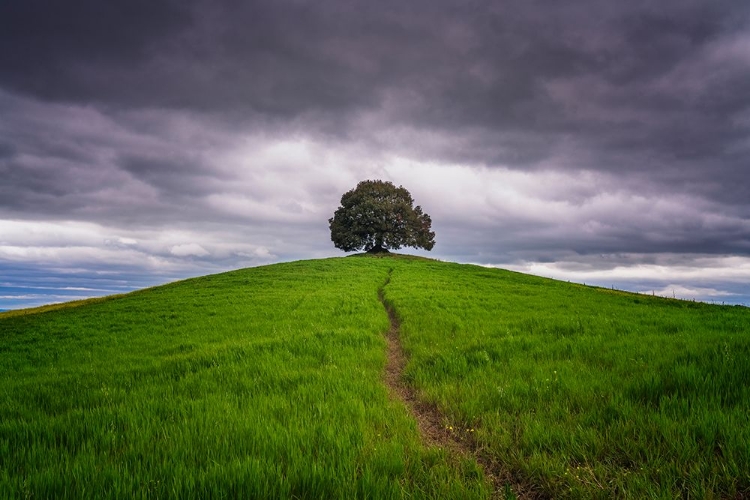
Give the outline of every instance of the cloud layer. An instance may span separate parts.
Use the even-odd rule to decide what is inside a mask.
[[[567,279],[616,283],[629,289],[684,290],[684,294],[746,302],[745,259],[750,257],[750,184],[746,181],[750,148],[750,5],[735,1],[583,2],[556,5],[533,1],[404,2],[208,1],[55,2],[34,0],[0,5],[0,47],[0,89],[0,276],[9,276],[0,295],[11,297],[19,268],[51,280],[64,270],[120,273],[133,286],[240,266],[334,254],[326,225],[342,194],[364,178],[383,178],[405,186],[432,217],[437,235],[435,257],[522,269]],[[5,298],[0,307],[34,303]]]

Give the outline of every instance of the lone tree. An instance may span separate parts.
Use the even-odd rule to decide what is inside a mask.
[[[398,249],[405,246],[429,250],[433,249],[435,233],[431,231],[431,219],[419,206],[413,207],[414,202],[409,192],[401,186],[397,188],[390,182],[378,180],[367,180],[359,183],[355,189],[349,191],[342,196],[340,206],[329,221],[332,241],[336,247],[347,252],[363,249],[370,253],[388,252],[389,249]]]

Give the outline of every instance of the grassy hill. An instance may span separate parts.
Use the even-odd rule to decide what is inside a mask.
[[[279,264],[198,278],[111,298],[0,314],[0,492],[9,497],[178,498],[486,498],[494,492],[474,457],[424,445],[414,419],[402,402],[392,397],[383,379],[389,318],[378,297],[379,288],[400,319],[400,340],[409,359],[404,375],[423,400],[438,407],[452,433],[469,434],[483,455],[502,465],[514,481],[529,485],[541,496],[560,498],[737,498],[750,493],[750,310],[671,300],[581,286],[499,270],[418,259],[353,257]]]

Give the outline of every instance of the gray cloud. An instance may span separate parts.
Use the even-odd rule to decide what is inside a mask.
[[[91,101],[92,97],[102,99],[117,98],[128,93],[127,82],[106,82],[107,78],[129,66],[135,69],[148,58],[154,49],[168,42],[171,36],[184,29],[190,21],[190,13],[180,6],[180,2],[142,1],[107,3],[86,0],[70,4],[33,0],[29,2],[5,2],[0,8],[0,44],[13,49],[0,52],[3,86],[51,100]]]
[[[409,188],[435,222],[440,255],[481,263],[581,262],[604,269],[675,256],[747,256],[750,251],[750,185],[747,181],[750,133],[750,4],[734,1],[578,2],[574,5],[531,1],[404,2],[210,1],[58,2],[33,0],[0,4],[0,47],[0,84],[0,221],[65,223],[75,221],[93,224],[100,237],[87,240],[87,247],[107,258],[137,252],[184,271],[270,260],[333,254],[325,225],[341,194],[364,178],[386,178]],[[34,254],[23,246],[24,237],[0,235],[0,259]],[[138,245],[112,246],[116,234],[138,241]],[[38,247],[61,256],[53,237]]]

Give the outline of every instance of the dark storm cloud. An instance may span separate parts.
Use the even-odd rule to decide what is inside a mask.
[[[55,101],[93,103],[105,108],[156,107],[215,113],[232,118],[278,120],[309,133],[327,133],[367,141],[373,124],[357,125],[361,113],[378,112],[382,115],[375,127],[429,130],[462,140],[460,144],[448,141],[443,145],[373,141],[375,146],[399,147],[426,158],[522,168],[565,168],[654,173],[651,182],[674,183],[707,196],[740,202],[749,194],[740,179],[744,172],[749,126],[750,65],[747,56],[748,5],[736,1],[704,2],[584,2],[573,5],[532,2],[259,2],[159,2],[5,2],[0,13],[0,45],[13,48],[0,52],[0,83],[7,89]],[[702,182],[710,169],[712,183]]]
[[[193,197],[210,193],[217,188],[215,181],[217,175],[210,171],[196,159],[179,157],[173,158],[165,158],[161,156],[152,157],[142,156],[135,154],[128,154],[119,159],[117,163],[121,169],[137,179],[159,190],[167,196],[178,196]]]
[[[106,160],[107,152],[123,142],[121,137],[107,137],[112,133],[97,117],[96,113],[70,109],[64,106],[44,106],[27,100],[15,98],[9,94],[0,91],[0,136],[12,143],[12,154],[0,156],[0,206],[5,214],[24,214],[28,216],[57,214],[64,215],[84,207],[90,194],[107,187],[115,188],[120,182]]]
[[[100,2],[93,0],[70,2],[40,1],[5,1],[0,8],[0,43],[4,48],[0,53],[0,64],[3,84],[12,89],[33,94],[46,99],[86,101],[95,96],[118,98],[128,93],[126,82],[106,81],[120,70],[133,64],[133,70],[160,45],[164,44],[174,32],[185,28],[190,21],[189,13],[180,6],[181,2],[139,0],[124,2]],[[89,80],[87,76],[102,75],[106,73],[105,77]],[[106,86],[111,86],[113,91],[107,91]]]
[[[13,157],[16,153],[16,149],[14,145],[9,143],[0,142],[0,159],[7,159]]]
[[[598,1],[556,3],[526,0],[441,2],[139,0],[108,2],[88,0],[72,2],[6,0],[0,3],[0,220],[81,221],[107,228],[110,243],[132,230],[125,248],[159,259],[178,258],[230,263],[241,254],[255,258],[293,258],[330,250],[325,223],[342,193],[364,177],[386,177],[409,188],[433,218],[443,254],[483,263],[567,261],[602,270],[616,261],[629,266],[659,255],[750,255],[750,168],[750,3],[733,0]],[[22,230],[4,251],[11,257],[36,253],[21,249]],[[143,242],[168,229],[182,230],[149,247]]]
[[[271,115],[293,116],[310,108],[335,108],[344,106],[368,93],[361,81],[347,81],[346,70],[319,45],[337,35],[327,33],[327,13],[310,4],[297,3],[187,2],[80,2],[64,5],[54,2],[16,2],[3,4],[0,43],[16,50],[4,51],[2,81],[8,88],[52,100],[91,102],[116,106],[152,106],[226,111],[238,107]]]
[[[7,88],[47,99],[119,106],[163,107],[285,119],[306,118],[325,130],[348,134],[358,113],[386,107],[388,124],[433,129],[476,138],[456,160],[529,166],[552,156],[556,147],[565,141],[589,152],[589,158],[570,158],[578,167],[639,170],[700,168],[698,161],[711,160],[748,134],[748,126],[733,119],[748,108],[748,58],[726,52],[746,49],[747,5],[737,1],[703,2],[582,2],[574,5],[519,1],[505,2],[167,2],[73,2],[4,2],[0,19],[0,44],[14,49],[3,51],[1,83]],[[617,157],[618,151],[642,153],[637,163]],[[691,79],[690,88],[679,88],[681,78]],[[438,151],[442,160],[450,151]]]

